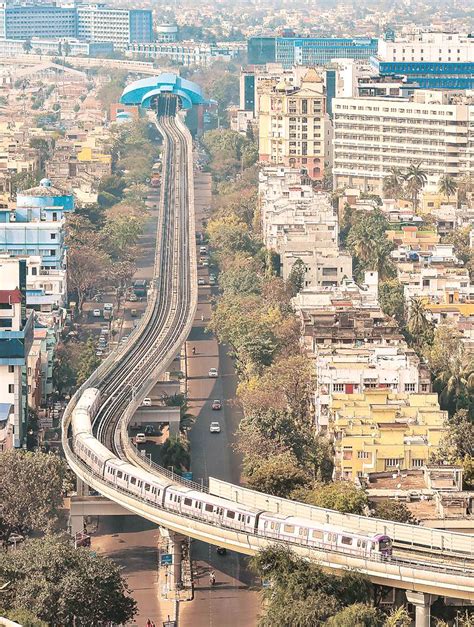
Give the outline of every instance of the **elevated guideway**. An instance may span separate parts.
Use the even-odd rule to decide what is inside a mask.
[[[288,544],[300,555],[317,560],[325,567],[337,571],[347,568],[354,568],[368,576],[373,582],[429,595],[438,595],[474,601],[474,539],[469,536],[343,514],[276,498],[212,479],[208,488],[178,479],[166,470],[146,461],[130,442],[127,426],[140,403],[167,368],[187,337],[193,320],[197,299],[197,276],[194,237],[194,215],[191,138],[179,114],[175,110],[178,100],[172,96],[160,95],[154,103],[157,125],[164,139],[164,161],[160,217],[158,222],[155,276],[146,313],[125,347],[109,357],[72,398],[63,418],[63,445],[68,462],[78,477],[101,494],[130,511],[177,533],[250,555],[278,541],[268,533],[250,533],[222,527],[190,515],[169,511],[146,502],[128,492],[110,484],[84,464],[74,453],[69,437],[69,428],[73,410],[83,391],[90,387],[99,387],[102,393],[102,403],[94,424],[96,437],[116,455],[150,471],[171,484],[178,483],[207,494],[223,497],[233,504],[245,504],[264,511],[316,520],[341,528],[370,534],[382,531],[391,535],[395,543],[394,557],[388,560],[351,554],[347,551],[309,546],[304,540]]]

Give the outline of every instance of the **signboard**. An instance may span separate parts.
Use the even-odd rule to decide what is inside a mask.
[[[182,478],[188,480],[192,480],[193,478],[193,473],[191,472],[182,472]]]
[[[166,554],[161,554],[160,558],[160,562],[161,566],[172,565],[173,561],[173,557],[172,554],[168,554],[164,553]]]

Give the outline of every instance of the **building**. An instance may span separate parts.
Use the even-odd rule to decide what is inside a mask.
[[[131,10],[109,7],[103,3],[70,5],[38,3],[5,3],[0,6],[0,39],[29,41],[35,38],[47,40],[78,40],[82,42],[106,43],[113,44],[120,49],[126,49],[131,42],[153,42],[152,14],[151,10]]]
[[[286,68],[290,68],[294,65],[313,66],[324,66],[337,58],[368,59],[377,53],[377,40],[365,38],[324,38],[302,37],[277,37],[259,36],[249,38],[247,44],[248,63],[258,65],[275,62],[280,63]]]
[[[25,55],[25,45],[31,45],[31,52],[35,54],[62,56],[67,51],[68,56],[99,56],[113,53],[115,45],[111,42],[87,42],[76,39],[48,39],[33,37],[30,39],[0,39],[0,54],[7,56]]]
[[[15,210],[0,209],[0,252],[23,259],[25,266],[25,281],[24,288],[28,307],[44,314],[58,315],[59,308],[65,305],[67,291],[66,274],[66,249],[64,240],[65,234],[64,229],[66,214],[74,210],[74,202],[73,197],[52,186],[48,179],[43,179],[38,187],[23,191],[17,195],[17,205]]]
[[[431,391],[430,371],[422,364],[414,351],[401,342],[397,345],[381,345],[375,344],[327,346],[318,345],[314,358],[316,373],[315,408],[316,426],[319,431],[326,431],[328,427],[329,409],[332,395],[342,393],[349,395],[361,393],[374,389],[386,389],[399,393],[427,393]]]
[[[303,261],[306,270],[304,281],[305,288],[339,285],[345,278],[352,277],[352,257],[339,251],[338,242],[338,220],[328,194],[314,190],[308,178],[302,175],[299,170],[280,167],[266,167],[259,174],[259,185],[260,207],[263,239],[266,247],[277,252],[280,258],[280,275],[287,280],[297,259]]]
[[[321,78],[313,68],[306,72],[299,88],[285,82],[281,82],[275,85],[262,82],[258,91],[258,105],[256,110],[259,122],[259,159],[264,162],[276,165],[282,165],[292,168],[304,169],[311,179],[323,180],[325,168],[331,164],[331,125],[326,109],[326,100],[324,86]]]
[[[131,43],[138,42],[147,43],[153,41],[153,30],[152,11],[133,9],[129,10],[112,7],[101,3],[86,5],[78,4],[76,9],[77,13],[77,36],[81,41],[102,42],[112,42],[117,49],[126,50]]]
[[[155,42],[149,43],[139,42],[141,43],[132,43],[128,46],[127,51],[128,56],[137,56],[141,58],[162,60],[164,64],[169,63],[175,63],[186,66],[201,66],[205,67],[216,61],[230,61],[239,55],[245,48],[244,44],[237,44],[233,42],[217,43],[190,42],[160,43]]]
[[[160,24],[156,26],[156,41],[163,43],[174,43],[178,38],[178,26],[175,24]]]
[[[437,394],[394,393],[387,389],[374,389],[363,393],[345,394],[333,394],[330,405],[330,417],[328,432],[332,437],[335,451],[335,474],[337,478],[354,481],[372,472],[397,471],[424,467],[428,462],[431,454],[435,452],[445,431],[447,412],[439,409]]]
[[[26,432],[27,410],[27,359],[33,340],[34,312],[26,310],[26,261],[12,258],[8,256],[0,256],[0,451],[13,447],[19,448],[23,445]]]
[[[333,103],[334,142],[333,164],[334,187],[355,187],[368,192],[382,193],[383,180],[389,173],[391,168],[405,168],[412,163],[421,163],[428,176],[428,187],[437,188],[440,177],[445,174],[456,177],[474,173],[474,101],[471,97],[453,92],[420,90],[415,92],[413,99],[375,98],[334,98]]]
[[[470,34],[435,32],[423,32],[410,34],[393,40],[379,39],[377,55],[373,57],[371,61],[374,68],[379,74],[395,74],[407,76],[411,81],[415,81],[421,88],[456,89],[474,89],[474,38]]]

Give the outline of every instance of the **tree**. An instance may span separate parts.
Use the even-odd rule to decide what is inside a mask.
[[[355,486],[352,482],[346,481],[337,481],[324,484],[318,482],[313,484],[310,488],[297,491],[291,496],[296,500],[300,500],[309,504],[345,513],[364,514],[368,504],[368,498],[365,491]]]
[[[25,54],[29,54],[33,47],[30,39],[26,39],[23,43],[23,46],[22,44],[23,50],[27,53]]]
[[[433,342],[433,324],[427,319],[427,311],[423,301],[421,298],[411,297],[408,314],[407,329],[411,336],[414,345],[420,350],[424,349]]]
[[[374,516],[380,519],[403,523],[413,524],[417,524],[417,521],[408,508],[403,502],[391,499],[386,499],[375,504]]]
[[[434,386],[439,395],[441,408],[448,410],[451,415],[459,409],[468,409],[472,418],[474,418],[474,362],[466,348],[461,334],[454,322],[442,321],[436,328],[432,345],[425,352],[431,370],[435,377]]]
[[[250,255],[254,252],[256,247],[251,237],[247,224],[241,221],[235,216],[227,216],[220,219],[211,220],[207,227],[207,231],[211,247],[217,250],[219,256],[229,256],[239,252],[245,252]]]
[[[445,174],[440,177],[438,185],[438,191],[446,197],[449,204],[450,197],[454,195],[458,187],[456,182],[454,178],[447,174]]]
[[[407,190],[411,197],[412,203],[415,210],[418,208],[418,204],[419,194],[427,182],[428,178],[427,174],[421,167],[421,162],[409,165],[405,175],[405,179],[407,183]]]
[[[124,623],[132,619],[136,612],[136,603],[129,595],[129,590],[118,566],[112,560],[98,555],[84,548],[75,549],[70,537],[49,536],[43,539],[29,540],[16,550],[0,555],[0,578],[10,582],[6,592],[2,596],[2,603],[6,605],[8,610],[26,607],[41,619],[50,624],[71,626],[75,624],[101,624],[105,622]]]
[[[77,385],[81,386],[98,367],[101,363],[100,359],[96,354],[96,346],[93,338],[91,335],[81,349],[78,361],[77,376]]]
[[[357,212],[357,216],[352,219],[352,223],[347,238],[347,245],[350,251],[355,257],[359,278],[362,278],[362,272],[369,269],[378,271],[380,279],[390,278],[394,273],[394,268],[390,258],[390,254],[394,247],[393,243],[388,240],[386,236],[386,232],[388,225],[386,218],[379,209],[369,212]]]
[[[126,184],[122,177],[112,174],[101,179],[98,190],[98,200],[100,205],[104,207],[108,207],[120,201],[123,195]]]
[[[373,606],[361,603],[357,603],[345,607],[336,614],[328,619],[326,623],[327,627],[383,627],[385,621],[385,617],[383,613]]]
[[[48,624],[40,619],[27,609],[19,608],[6,612],[0,611],[1,614],[6,614],[6,618],[19,624],[23,627],[48,627]]]
[[[67,474],[67,467],[64,461],[56,455],[50,454],[26,452],[17,450],[5,451],[0,457],[0,541],[6,545],[11,534],[16,533],[24,534],[33,531],[46,531],[52,529],[57,522],[63,498],[63,487]]]
[[[77,303],[78,311],[82,312],[83,305],[88,293],[97,288],[103,283],[105,270],[108,265],[108,258],[102,251],[83,245],[78,245],[69,249],[68,256],[68,281],[70,290],[77,294]]]
[[[170,436],[161,447],[160,454],[161,465],[167,469],[173,467],[174,472],[180,473],[184,470],[188,470],[190,465],[190,460],[189,445],[188,441],[178,436]]]
[[[71,392],[77,383],[77,369],[76,367],[78,355],[78,344],[69,342],[68,344],[61,343],[57,345],[54,355],[53,372],[53,386],[59,397]]]
[[[389,171],[389,175],[383,179],[383,188],[384,194],[386,198],[392,198],[397,199],[401,197],[403,190],[403,186],[405,178],[402,168],[392,167]]]
[[[291,287],[292,295],[295,296],[304,288],[305,282],[306,268],[304,263],[299,257],[294,263],[288,276],[288,283]]]
[[[394,608],[386,619],[383,627],[410,627],[413,623],[412,619],[409,614],[405,606],[402,605],[397,608]]]
[[[63,55],[66,57],[70,55],[71,51],[71,47],[68,41],[66,39],[63,44]]]
[[[106,245],[110,254],[113,259],[122,260],[128,259],[132,249],[136,244],[140,235],[143,230],[143,224],[141,220],[134,216],[116,216],[108,219],[103,232],[106,239]]]
[[[358,603],[370,603],[371,586],[367,579],[357,573],[347,571],[340,576],[325,573],[318,564],[296,557],[288,548],[274,545],[260,551],[250,560],[251,568],[258,575],[271,583],[263,592],[264,611],[258,624],[265,627],[281,626],[286,627],[294,626],[305,627],[313,627],[325,624],[327,620],[345,607]]]
[[[251,474],[246,475],[247,482],[250,487],[259,491],[279,497],[286,498],[296,489],[306,483],[307,479],[307,474],[299,466],[294,454],[288,451],[285,451],[272,456],[266,459],[260,459],[256,464]]]
[[[396,319],[399,325],[404,327],[406,314],[405,307],[404,286],[396,279],[388,279],[379,283],[378,290],[380,307],[386,314],[391,316]]]
[[[262,286],[262,278],[250,265],[244,266],[235,265],[219,275],[219,286],[223,291],[237,295],[248,294],[261,294]]]

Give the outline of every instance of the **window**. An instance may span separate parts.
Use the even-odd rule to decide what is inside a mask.
[[[312,531],[311,535],[313,539],[321,540],[323,537],[323,532],[319,530],[312,530]]]
[[[226,514],[227,518],[234,519],[235,517],[235,512],[228,510],[227,510]]]
[[[344,392],[344,384],[342,383],[337,383],[333,384],[333,391],[337,393],[341,393]]]
[[[422,383],[421,386],[421,391],[424,392],[428,392],[429,390],[429,384],[425,383]]]
[[[415,392],[415,383],[406,383],[404,387],[406,393],[407,392]]]
[[[132,477],[130,481],[130,482],[132,485],[136,485],[137,481],[136,478]]]
[[[14,394],[15,389],[14,384],[9,384],[8,387],[8,393],[10,394]]]
[[[9,365],[8,368],[8,372],[10,373],[14,373],[14,367],[13,365]]]
[[[352,546],[352,538],[345,536],[341,536],[341,544],[343,544],[348,546]]]
[[[122,475],[123,476],[121,471],[117,471],[117,478],[122,479]]]
[[[423,459],[412,459],[412,467],[415,468],[419,468],[425,465],[425,460]]]
[[[212,514],[213,510],[213,506],[209,504],[206,504],[205,507],[205,511],[207,512],[211,512]]]
[[[300,527],[298,531],[299,535],[305,537],[303,536],[308,536],[308,529],[306,528]]]
[[[184,505],[188,506],[192,506],[192,499],[188,498],[185,498],[184,501]]]
[[[55,255],[56,254],[54,249],[50,249],[49,254],[50,252],[50,256],[54,257]]]
[[[51,240],[55,240],[56,238],[56,233],[52,233],[51,232],[50,237]]]
[[[144,491],[150,491],[150,484],[145,483],[144,489],[146,490]]]
[[[284,532],[289,534],[293,534],[295,530],[295,526],[294,525],[290,525],[286,524],[284,526]]]
[[[370,455],[370,453],[366,451],[358,451],[358,459],[368,459]]]
[[[398,466],[399,464],[399,459],[397,458],[387,458],[385,461],[385,467],[388,468],[394,468]]]

